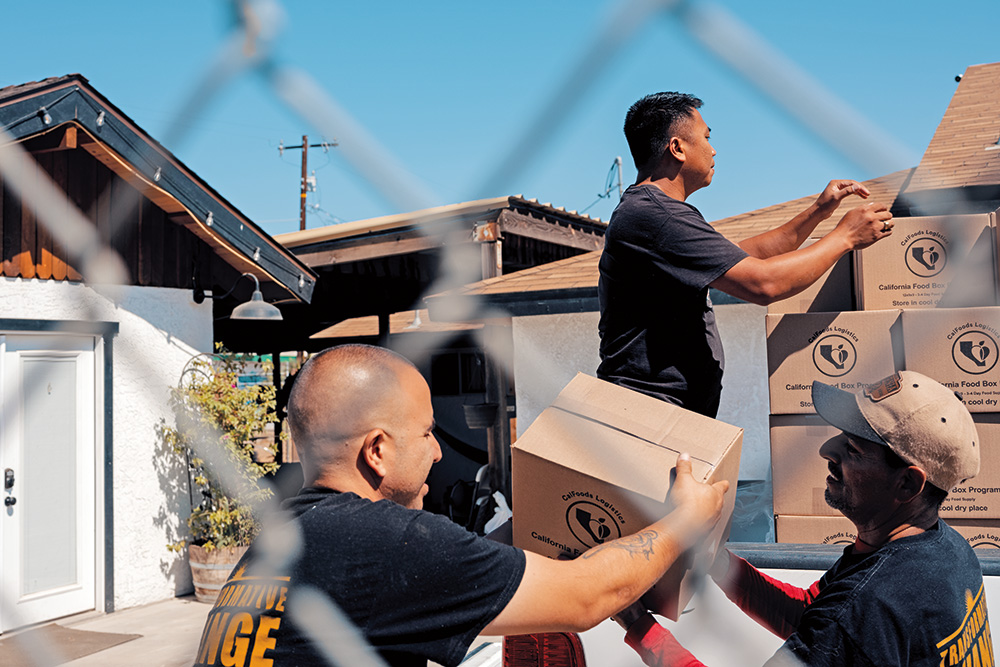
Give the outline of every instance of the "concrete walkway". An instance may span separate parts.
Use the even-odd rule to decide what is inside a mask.
[[[76,621],[59,621],[60,625],[86,631],[141,634],[141,637],[78,659],[65,663],[69,667],[105,667],[147,665],[151,667],[188,667],[193,664],[204,623],[212,605],[198,602],[192,595]]]
[[[212,605],[198,602],[191,595],[112,613],[55,621],[60,625],[78,630],[114,633],[137,634],[141,637],[65,663],[65,667],[109,667],[145,665],[151,667],[189,667],[193,664],[205,622]],[[471,659],[474,664],[499,664],[498,650],[481,652],[477,660]],[[472,653],[480,644],[500,641],[498,637],[479,637],[472,645]],[[488,661],[487,654],[494,658]]]

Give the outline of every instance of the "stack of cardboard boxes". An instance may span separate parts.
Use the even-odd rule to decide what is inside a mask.
[[[769,307],[766,324],[770,403],[770,439],[776,541],[790,543],[852,543],[855,537],[853,524],[824,502],[827,462],[817,455],[822,443],[840,433],[814,414],[810,391],[814,379],[853,392],[898,370],[908,369],[928,375],[961,394],[976,423],[982,443],[982,464],[979,476],[950,491],[940,515],[977,547],[1000,547],[1000,317],[995,213],[959,216],[894,218],[894,234],[869,248],[847,255],[807,292]]]

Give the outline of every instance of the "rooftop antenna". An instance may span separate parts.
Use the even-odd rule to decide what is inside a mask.
[[[619,194],[619,199],[621,199],[623,192],[622,169],[622,160],[621,156],[616,156],[615,163],[617,170],[617,182]]]

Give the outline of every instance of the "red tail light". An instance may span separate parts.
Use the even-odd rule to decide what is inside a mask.
[[[578,635],[574,633],[538,633],[538,634],[507,636],[503,638],[503,667],[587,667],[582,644]]]

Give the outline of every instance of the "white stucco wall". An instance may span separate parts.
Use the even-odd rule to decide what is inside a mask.
[[[522,433],[578,372],[594,376],[600,360],[598,330],[599,312],[573,314],[513,317],[514,382],[516,395],[518,433]]]
[[[598,312],[574,314],[513,317],[514,366],[518,432],[524,432],[535,418],[579,371],[594,376],[599,362]],[[750,304],[715,305],[718,325],[726,353],[726,371],[718,419],[745,429],[740,471],[740,479],[761,480],[770,478],[767,375],[764,321],[765,308]]]
[[[0,318],[101,321],[118,322],[120,331],[113,341],[114,551],[114,602],[116,610],[165,599],[191,590],[190,573],[183,556],[167,551],[166,544],[179,536],[189,509],[186,475],[180,461],[160,446],[155,431],[160,419],[173,419],[168,404],[168,388],[176,384],[183,368],[193,354],[212,350],[213,325],[211,301],[195,305],[190,290],[143,287],[114,287],[105,295],[86,285],[50,281],[3,279],[0,283]]]
[[[765,330],[766,307],[745,303],[716,305],[715,309],[719,331],[724,345],[726,364],[718,419],[744,429],[744,437],[739,479],[752,480],[770,480],[769,407]]]

